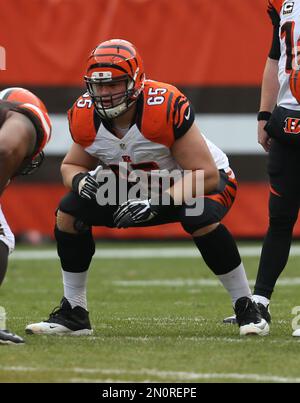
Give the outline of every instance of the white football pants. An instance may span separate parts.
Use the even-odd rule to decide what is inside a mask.
[[[12,253],[15,247],[15,238],[7,222],[3,213],[0,204],[0,241],[1,241],[6,244],[9,249],[9,253]]]

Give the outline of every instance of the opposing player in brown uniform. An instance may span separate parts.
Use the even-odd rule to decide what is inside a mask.
[[[62,200],[59,206],[55,234],[62,267],[64,294],[60,307],[52,313],[47,321],[28,325],[26,329],[27,333],[89,335],[92,331],[87,310],[86,291],[87,271],[96,247],[91,232],[92,225],[122,228],[138,226],[149,226],[179,221],[185,230],[190,234],[208,266],[218,277],[231,296],[239,322],[241,335],[254,334],[264,335],[268,333],[268,324],[261,317],[256,305],[252,300],[243,265],[234,240],[228,230],[220,222],[229,210],[235,198],[236,182],[225,154],[202,135],[194,122],[194,112],[187,98],[174,86],[151,80],[146,80],[142,60],[133,44],[119,39],[103,42],[94,49],[89,58],[85,79],[88,91],[77,100],[69,112],[70,129],[74,142],[62,165],[62,173],[65,185],[72,189]],[[182,178],[162,191],[169,196],[170,204],[154,203],[151,198],[131,198],[122,203],[101,205],[98,195],[99,182],[97,178],[99,160],[106,167],[114,171],[117,176],[120,171],[120,163],[126,162],[128,171],[145,170],[150,175],[155,171],[189,170],[192,179],[198,171],[204,172],[203,213],[192,217],[187,213],[187,205],[182,198]],[[195,191],[195,181],[191,181],[191,191]],[[120,194],[115,198],[119,200]]]
[[[0,92],[0,197],[12,178],[18,175],[25,175],[30,173],[37,168],[43,160],[43,149],[50,137],[51,133],[51,123],[46,109],[41,100],[28,90],[21,88],[8,88]],[[14,250],[14,236],[5,218],[0,205],[0,285],[6,274],[8,259],[8,255]],[[0,344],[13,344],[24,343],[23,339],[7,330],[3,318],[0,330]],[[5,317],[5,311],[1,306],[1,315]]]

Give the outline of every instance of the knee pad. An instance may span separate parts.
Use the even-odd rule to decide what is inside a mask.
[[[204,210],[202,214],[198,216],[186,216],[185,214],[181,214],[180,220],[182,226],[185,231],[191,235],[195,232],[200,229],[219,222],[222,219],[219,219],[220,214],[213,212],[212,212],[208,209]]]
[[[80,219],[79,218],[75,218],[73,226],[75,231],[79,233],[80,234],[82,234],[91,230],[91,227],[85,223]]]
[[[62,211],[58,208],[55,213],[56,217],[56,226],[61,228],[58,229],[64,232],[65,232],[73,234],[72,233],[76,234],[77,233],[81,234],[90,230],[90,226],[80,219]]]

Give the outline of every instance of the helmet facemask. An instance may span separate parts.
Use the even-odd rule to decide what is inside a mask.
[[[23,162],[17,171],[17,172],[14,173],[13,177],[19,176],[21,175],[23,176],[30,175],[33,173],[40,167],[44,160],[44,152],[40,151],[37,155],[32,158],[25,158]]]
[[[123,75],[116,78],[105,78],[105,72],[101,73],[93,73],[92,77],[85,76],[86,83],[88,92],[94,104],[96,110],[102,119],[113,119],[123,114],[133,105],[136,100],[136,92],[134,89],[134,80],[127,75]],[[113,91],[114,87],[121,86],[121,83],[125,83],[123,87],[120,91],[115,92]],[[110,90],[104,90],[105,86],[110,87]]]

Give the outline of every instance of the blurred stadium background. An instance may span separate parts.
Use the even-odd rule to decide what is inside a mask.
[[[71,142],[66,116],[67,110],[81,93],[85,91],[83,78],[87,56],[99,42],[112,38],[123,38],[135,43],[144,59],[147,77],[175,84],[190,98],[196,111],[198,124],[203,133],[227,153],[239,182],[239,189],[236,202],[225,222],[238,239],[262,238],[267,228],[268,185],[266,171],[266,155],[256,142],[256,114],[259,104],[261,79],[271,39],[272,29],[266,12],[267,0],[0,0],[0,89],[13,86],[23,86],[35,92],[46,103],[53,122],[53,137],[46,149],[46,161],[35,175],[13,181],[0,200],[7,219],[18,239],[36,244],[52,237],[55,210],[61,197],[66,191],[62,184],[59,170],[60,164]],[[114,230],[105,228],[95,228],[95,235],[100,239],[114,242],[99,242],[89,275],[88,300],[94,332],[92,337],[77,338],[26,336],[26,346],[17,352],[3,346],[0,361],[0,383],[11,382],[227,382],[299,382],[299,340],[290,337],[292,319],[291,308],[299,303],[299,246],[293,247],[287,270],[282,274],[272,301],[272,327],[270,337],[241,339],[235,326],[223,326],[221,319],[231,313],[230,299],[189,243],[172,241],[186,237],[179,224],[145,229]],[[46,249],[20,245],[12,255],[1,297],[7,311],[9,328],[24,337],[24,325],[43,320],[62,295],[58,258],[53,245]],[[261,245],[250,243],[240,247],[250,284],[254,284]],[[160,240],[156,242],[124,242],[131,238]],[[122,239],[116,250],[115,239]],[[300,236],[299,223],[294,234]],[[15,393],[10,387],[10,397]]]
[[[81,93],[85,91],[83,78],[87,56],[99,42],[112,38],[123,38],[135,43],[144,59],[147,78],[173,83],[191,99],[197,114],[197,120],[203,133],[227,153],[239,182],[239,190],[236,203],[225,221],[237,238],[258,238],[264,235],[267,224],[268,189],[266,171],[266,155],[256,142],[256,114],[259,104],[260,84],[271,37],[271,27],[266,11],[267,0],[88,0],[0,0],[0,16],[1,28],[0,45],[5,53],[6,69],[0,71],[0,89],[12,86],[23,86],[35,92],[47,105],[53,124],[53,137],[46,150],[46,160],[42,168],[32,176],[18,179],[7,189],[1,201],[4,211],[14,233],[19,239],[25,234],[35,243],[42,237],[52,237],[55,209],[65,190],[61,182],[59,166],[71,142],[66,116],[67,110]],[[101,239],[130,238],[159,238],[170,239],[187,237],[179,225],[167,225],[159,228],[119,230],[96,228],[95,235]],[[295,228],[295,235],[300,235],[300,225]]]

